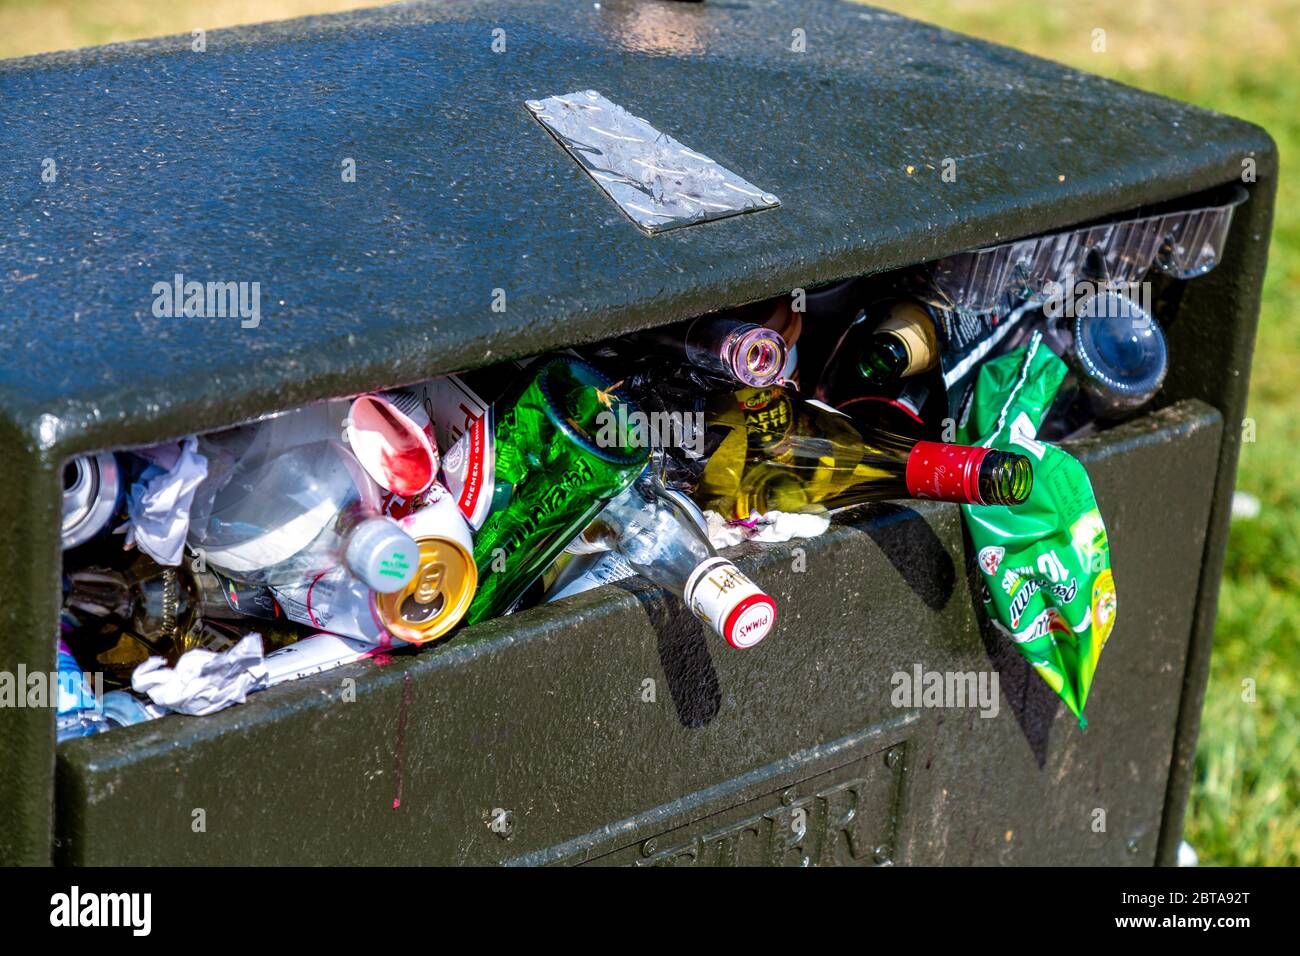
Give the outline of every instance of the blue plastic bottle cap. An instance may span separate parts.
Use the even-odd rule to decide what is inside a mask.
[[[1103,291],[1087,299],[1076,312],[1073,356],[1084,388],[1108,410],[1124,410],[1137,407],[1150,399],[1160,387],[1167,371],[1168,354],[1165,336],[1157,321],[1130,299],[1112,291]]]
[[[415,541],[392,520],[384,517],[368,518],[356,526],[349,537],[345,558],[348,567],[371,590],[381,593],[390,593],[400,590],[414,577],[419,565],[419,548]]]

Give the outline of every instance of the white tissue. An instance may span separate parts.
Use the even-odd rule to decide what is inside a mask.
[[[197,452],[197,440],[190,436],[179,447],[174,443],[143,450],[140,454],[152,462],[154,467],[145,472],[147,478],[132,485],[127,505],[129,520],[126,527],[126,549],[135,546],[162,565],[175,566],[180,565],[189,525],[190,510],[196,489],[207,475],[208,465],[206,458]]]
[[[190,650],[181,656],[175,668],[169,668],[163,657],[151,657],[137,667],[132,675],[132,686],[135,691],[147,695],[156,705],[185,714],[199,716],[213,713],[233,704],[244,702],[248,694],[268,685],[268,671],[264,662],[261,635],[252,632],[227,651],[218,653],[201,649]]]
[[[739,524],[731,524],[719,514],[706,510],[705,514],[710,542],[719,550],[747,541],[754,541],[762,543],[778,543],[797,538],[812,538],[823,534],[830,525],[830,514],[810,514],[770,511],[758,517],[752,528]]]

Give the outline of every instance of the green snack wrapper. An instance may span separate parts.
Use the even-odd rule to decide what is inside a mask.
[[[1115,623],[1117,601],[1106,529],[1084,466],[1064,450],[1035,438],[1068,370],[1064,362],[1046,347],[1037,332],[1025,347],[986,363],[980,371],[968,411],[958,431],[957,441],[1029,455],[1034,464],[1034,484],[1028,500],[1020,506],[961,506],[977,554],[990,616],[1085,726],[1084,706],[1101,651]]]

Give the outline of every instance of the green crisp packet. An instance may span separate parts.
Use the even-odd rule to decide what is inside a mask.
[[[1026,454],[1034,464],[1034,484],[1028,500],[1018,507],[962,505],[986,589],[985,603],[993,620],[1085,726],[1084,707],[1100,653],[1115,623],[1117,600],[1106,530],[1085,467],[1064,450],[1036,439],[1037,432],[1067,372],[1066,364],[1043,344],[1037,332],[1026,346],[986,363],[980,370],[969,409],[959,429],[956,441]]]

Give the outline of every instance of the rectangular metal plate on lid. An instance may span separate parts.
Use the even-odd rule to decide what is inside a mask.
[[[694,151],[592,90],[527,101],[531,112],[635,224],[652,234],[670,229],[780,205],[778,199],[700,153]]]

